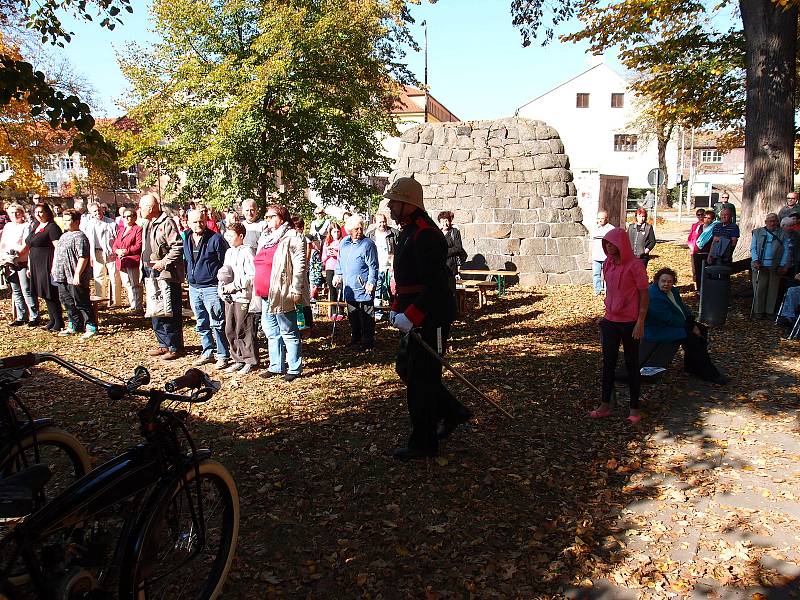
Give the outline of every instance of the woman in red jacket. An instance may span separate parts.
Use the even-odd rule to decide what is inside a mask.
[[[124,222],[118,229],[117,236],[112,245],[112,249],[116,255],[116,268],[126,289],[130,305],[130,312],[140,312],[142,308],[142,296],[140,282],[140,258],[142,247],[142,229],[136,222],[136,213],[133,209],[125,207],[122,214]]]

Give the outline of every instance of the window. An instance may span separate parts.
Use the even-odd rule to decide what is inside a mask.
[[[589,108],[589,93],[577,93],[576,98],[576,108]]]
[[[723,163],[723,157],[722,153],[718,150],[714,149],[710,149],[706,150],[701,150],[700,161],[702,163]]]
[[[59,160],[59,168],[66,171],[74,169],[74,160],[70,157],[61,157]]]
[[[611,108],[624,108],[624,93],[611,93]]]
[[[10,164],[7,157],[0,157],[0,173],[10,170]]]
[[[48,181],[46,183],[48,190],[48,195],[52,196],[56,196],[58,193],[58,183],[53,181]]]
[[[614,152],[636,152],[637,148],[638,136],[634,134],[616,134],[614,137]]]
[[[58,155],[48,155],[44,160],[44,169],[49,170],[56,170],[58,167]]]
[[[138,170],[135,164],[127,169],[120,172],[120,190],[138,190]]]

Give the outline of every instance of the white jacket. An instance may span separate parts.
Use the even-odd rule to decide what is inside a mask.
[[[224,266],[230,266],[234,275],[233,282],[238,290],[231,295],[234,301],[244,303],[250,303],[253,295],[252,291],[255,272],[253,260],[253,252],[250,246],[245,243],[237,247],[231,247],[226,251],[224,259]],[[220,289],[224,286],[220,283],[219,287]]]
[[[295,304],[290,295],[295,294],[302,297],[301,302],[306,302],[304,291],[307,287],[304,282],[308,279],[308,269],[306,259],[306,242],[305,237],[293,229],[287,229],[277,245],[276,251],[273,259],[268,300],[269,305],[268,312],[274,314],[295,311]]]

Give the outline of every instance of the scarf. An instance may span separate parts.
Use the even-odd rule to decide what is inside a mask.
[[[717,224],[722,223],[718,220],[714,220],[708,227],[704,227],[703,231],[701,232],[696,241],[696,244],[699,250],[706,245],[708,241],[712,239],[713,235],[713,230]]]
[[[284,222],[281,226],[265,235],[264,240],[262,244],[260,244],[261,248],[274,246],[278,243],[289,228],[289,222]]]

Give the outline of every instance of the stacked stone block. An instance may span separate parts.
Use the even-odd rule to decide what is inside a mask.
[[[578,203],[569,161],[557,131],[543,122],[519,118],[501,120],[422,124],[407,130],[402,136],[399,156],[390,179],[412,175],[423,185],[426,208],[434,219],[441,210],[452,210],[470,261],[480,263],[482,258],[490,268],[516,268],[522,285],[586,283],[591,281],[590,243]]]

